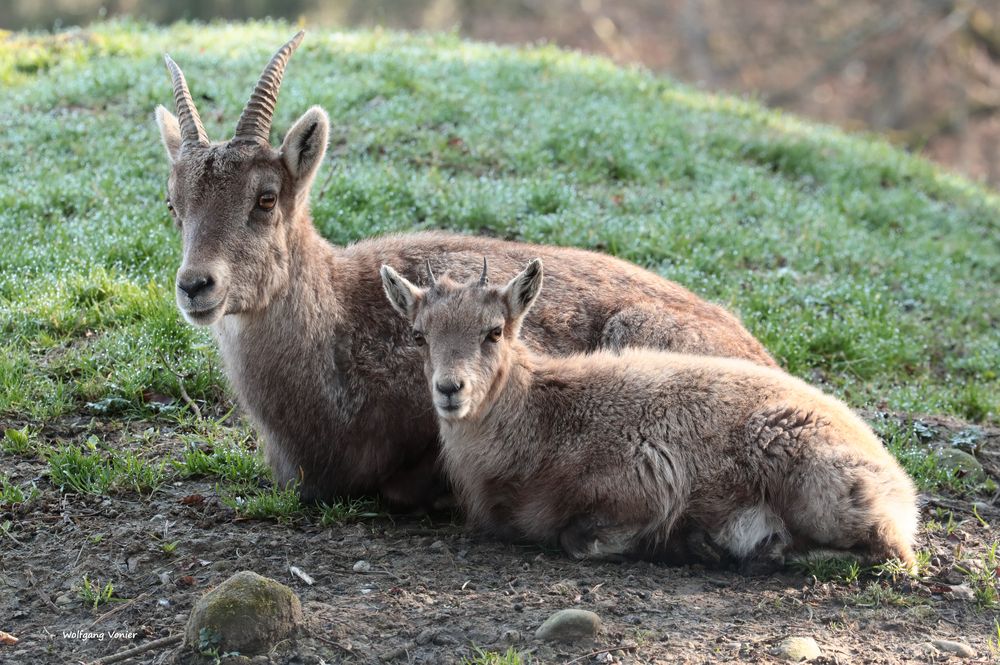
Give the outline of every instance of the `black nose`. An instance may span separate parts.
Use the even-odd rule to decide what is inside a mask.
[[[177,283],[177,287],[182,291],[190,298],[194,298],[201,292],[209,290],[214,284],[214,279],[209,275],[184,280],[178,279]]]
[[[459,392],[464,386],[464,382],[446,381],[444,382],[437,382],[435,386],[438,392],[447,397],[449,397]]]

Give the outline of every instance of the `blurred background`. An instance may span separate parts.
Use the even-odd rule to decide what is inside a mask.
[[[162,23],[183,19],[209,20],[278,17],[329,27],[382,27],[411,30],[456,30],[469,38],[515,44],[545,41],[610,57],[621,63],[637,63],[705,89],[754,96],[765,104],[854,130],[872,131],[978,180],[1000,187],[1000,0],[810,0],[334,0],[3,0],[0,4],[0,29],[58,30],[121,15]]]

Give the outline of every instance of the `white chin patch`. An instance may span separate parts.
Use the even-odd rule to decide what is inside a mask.
[[[464,418],[469,412],[469,406],[467,402],[460,405],[456,408],[448,408],[440,405],[436,405],[436,410],[440,417],[445,420],[458,420]]]
[[[221,304],[213,309],[194,312],[182,309],[181,310],[183,317],[191,324],[199,326],[208,326],[213,324],[221,318],[224,312],[224,308]]]

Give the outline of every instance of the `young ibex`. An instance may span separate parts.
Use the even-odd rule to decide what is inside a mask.
[[[428,257],[437,265],[447,261],[459,273],[473,274],[483,253],[495,256],[498,268],[513,271],[534,254],[546,258],[552,269],[550,299],[524,323],[525,344],[555,354],[634,345],[744,358],[769,366],[775,362],[734,316],[671,282],[615,258],[583,251],[509,243],[486,238],[433,232],[385,237],[335,248],[316,232],[309,213],[309,191],[326,150],[330,122],[322,108],[312,107],[292,126],[278,149],[269,144],[272,116],[285,65],[302,38],[301,32],[279,50],[264,70],[229,142],[210,144],[180,68],[167,56],[178,116],[159,106],[156,118],[171,165],[167,201],[183,239],[183,260],[176,276],[176,304],[192,324],[211,326],[236,395],[265,438],[265,451],[277,482],[299,481],[303,496],[317,498],[379,492],[391,502],[404,505],[422,502],[439,490],[437,426],[422,380],[420,357],[403,322],[392,316],[378,284],[370,278],[382,263],[394,263],[404,274],[415,275]]]
[[[782,561],[785,553],[819,547],[914,563],[912,545],[918,517],[913,483],[868,427],[842,403],[782,371],[745,361],[636,349],[557,358],[534,353],[518,340],[522,325],[542,286],[542,262],[537,259],[502,288],[488,286],[485,265],[479,283],[458,284],[445,276],[420,289],[388,266],[381,267],[382,283],[390,303],[412,324],[413,336],[421,346],[430,395],[439,418],[445,468],[473,525],[497,535],[559,545],[573,557],[654,556],[664,551],[679,522],[704,533],[736,560]]]

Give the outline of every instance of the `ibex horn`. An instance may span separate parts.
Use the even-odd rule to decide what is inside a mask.
[[[249,142],[270,144],[270,128],[284,71],[289,59],[303,39],[305,32],[300,30],[296,35],[277,51],[263,71],[249,100],[237,124],[233,142]]]
[[[172,78],[175,103],[182,140],[182,150],[193,146],[209,144],[207,134],[203,126],[188,87],[183,73],[177,64],[172,60],[170,56],[165,54],[164,59],[169,72]]]
[[[425,259],[425,264],[428,277],[430,284],[432,287],[436,285],[436,279],[430,264],[429,259]]]
[[[483,268],[482,273],[480,277],[479,283],[479,287],[484,287],[488,286],[489,282],[487,271],[487,261],[484,255],[483,262]]]

